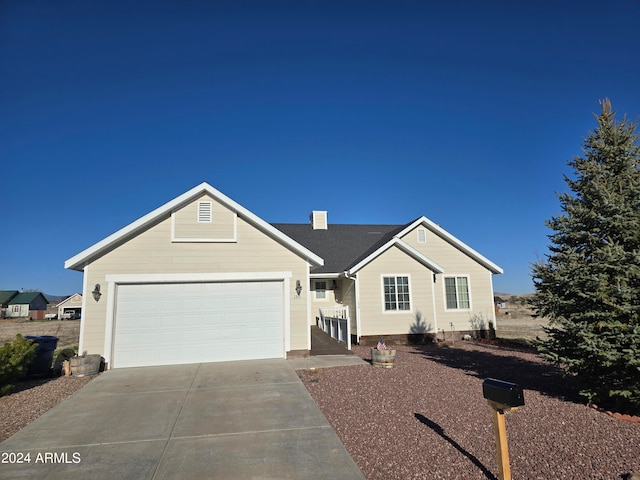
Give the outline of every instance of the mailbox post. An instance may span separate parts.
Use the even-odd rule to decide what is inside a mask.
[[[517,384],[489,378],[483,382],[483,396],[488,402],[493,411],[493,419],[499,470],[499,480],[511,480],[511,476],[505,420],[504,416],[506,412],[512,411],[516,411],[518,407],[524,405],[523,389]]]

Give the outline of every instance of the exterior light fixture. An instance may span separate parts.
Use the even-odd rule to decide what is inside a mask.
[[[302,294],[301,293],[302,289],[300,280],[296,280],[296,285],[295,290],[298,297]]]
[[[93,297],[96,302],[98,302],[102,294],[101,295],[100,288],[100,284],[96,284],[93,291],[92,292]]]

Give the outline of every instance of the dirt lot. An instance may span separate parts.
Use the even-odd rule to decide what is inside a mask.
[[[531,316],[521,316],[517,317],[510,315],[499,314],[496,319],[497,329],[496,333],[499,338],[512,339],[520,339],[533,340],[537,337],[544,338],[548,338],[542,327],[548,324],[547,319],[534,318]]]
[[[28,319],[0,319],[0,344],[13,340],[18,333],[24,336],[51,335],[59,338],[58,344],[58,348],[75,345],[77,347],[79,341],[80,325],[80,320],[69,320],[65,321],[55,320],[29,321]]]

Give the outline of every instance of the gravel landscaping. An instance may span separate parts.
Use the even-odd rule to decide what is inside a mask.
[[[396,366],[388,370],[367,365],[298,372],[313,398],[333,426],[349,452],[369,480],[410,479],[482,479],[499,477],[491,410],[482,396],[482,381],[489,377],[518,383],[524,388],[525,405],[516,412],[507,413],[506,419],[512,477],[519,479],[624,479],[640,472],[640,424],[618,419],[581,403],[574,383],[530,351],[468,342],[456,342],[455,346],[397,347]],[[354,352],[366,360],[370,359],[370,348],[354,346]]]
[[[0,398],[0,443],[20,430],[89,382],[93,377],[88,376],[82,377],[73,377],[66,377],[31,379],[16,384],[16,390],[11,394]]]

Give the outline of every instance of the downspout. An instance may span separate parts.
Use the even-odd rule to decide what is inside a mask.
[[[433,311],[434,325],[436,336],[437,339],[438,326],[437,315],[437,311],[435,299],[435,291],[436,277],[436,273],[432,273],[432,283],[431,281],[432,287],[432,301]]]
[[[356,341],[359,346],[360,343],[361,333],[360,310],[359,291],[359,287],[358,274],[352,275],[345,271],[345,277],[354,280],[355,286],[355,311],[354,313],[356,317]]]

